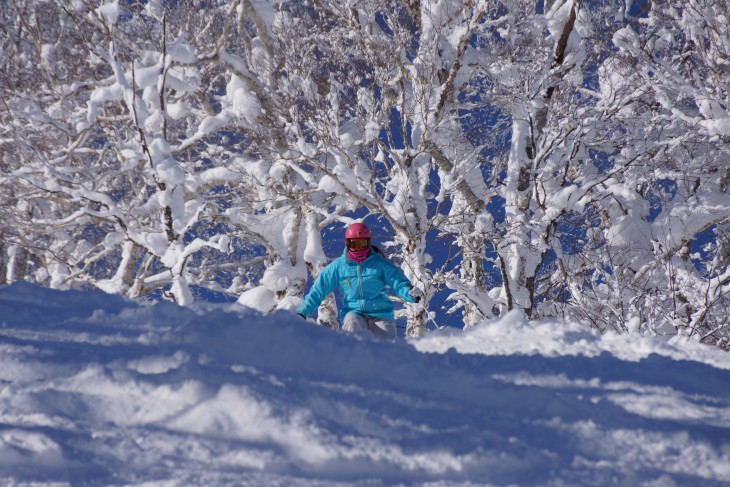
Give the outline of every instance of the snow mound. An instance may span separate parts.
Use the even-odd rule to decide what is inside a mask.
[[[730,376],[726,357],[711,349],[686,352],[658,341],[596,336],[576,324],[530,323],[515,314],[464,332],[435,333],[415,341],[382,342],[323,329],[282,310],[268,315],[240,305],[197,305],[186,309],[167,303],[146,304],[98,292],[56,291],[19,283],[0,289],[0,485],[68,486],[81,485],[174,486],[262,485],[337,486],[352,485],[717,485],[730,482]]]

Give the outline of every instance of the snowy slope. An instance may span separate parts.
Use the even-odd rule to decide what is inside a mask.
[[[0,289],[0,486],[130,485],[141,486],[303,485],[653,485],[730,485],[730,355],[701,346],[676,347],[653,339],[596,336],[575,324],[527,323],[515,314],[466,332],[444,332],[411,342],[387,343],[331,332],[282,312],[268,317],[244,308],[206,305],[190,309],[163,303],[149,306],[102,293],[58,292],[21,283]]]

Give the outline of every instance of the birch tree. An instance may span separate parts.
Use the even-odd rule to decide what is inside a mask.
[[[509,152],[506,158],[494,168],[494,191],[505,203],[505,219],[486,228],[486,236],[497,253],[495,261],[503,280],[495,303],[501,310],[522,309],[529,316],[535,316],[539,285],[538,274],[550,256],[562,253],[557,227],[561,219],[574,212],[581,213],[599,175],[586,156],[595,136],[605,122],[606,115],[593,110],[589,98],[580,95],[583,73],[588,68],[590,44],[600,40],[587,38],[591,32],[591,17],[581,11],[579,1],[544,2],[544,12],[537,12],[535,2],[519,1],[501,7],[504,12],[483,41],[478,57],[490,98],[484,99],[484,103],[498,106],[509,115],[512,122]]]
[[[635,188],[645,205],[643,221],[626,224],[631,218],[627,211],[612,217],[613,224],[605,235],[617,255],[623,255],[619,272],[608,278],[622,294],[617,321],[635,330],[703,340],[711,343],[726,342],[725,317],[727,312],[729,287],[727,261],[723,259],[730,203],[728,192],[730,172],[728,91],[730,41],[722,34],[729,11],[725,2],[700,1],[687,4],[683,2],[652,3],[644,17],[617,31],[612,40],[618,52],[607,60],[602,83],[610,98],[623,106],[616,114],[631,142],[618,155],[619,164],[635,161],[622,184]]]
[[[458,123],[458,92],[468,76],[459,70],[474,30],[478,28],[487,3],[471,2],[464,6],[456,2],[406,4],[383,2],[319,2],[315,8],[289,5],[282,10],[275,34],[278,39],[297,39],[297,43],[278,41],[287,59],[282,61],[289,94],[296,93],[293,108],[282,119],[289,121],[298,164],[319,175],[318,189],[346,195],[351,204],[381,218],[395,235],[388,245],[408,276],[431,297],[440,271],[431,267],[426,242],[427,231],[446,228],[446,220],[455,235],[467,225],[473,235],[473,212],[463,211],[464,206],[480,209],[484,188],[479,171],[478,149],[469,144]],[[481,288],[481,247],[471,236],[459,241],[475,248],[469,258],[469,281],[473,287]],[[423,308],[409,308],[407,335],[423,334],[427,317]],[[442,201],[457,193],[450,213],[439,210]],[[473,309],[464,292],[457,297]],[[429,204],[429,193],[438,195]]]
[[[70,5],[15,0],[2,4],[0,145],[2,194],[0,248],[4,283],[23,278],[56,287],[94,287],[135,297],[156,292],[187,305],[199,289],[224,293],[265,312],[296,307],[310,275],[314,278],[327,263],[323,237],[360,217],[384,229],[386,252],[426,294],[425,306],[406,307],[408,336],[425,333],[430,298],[447,291],[450,311],[460,313],[467,327],[517,308],[532,318],[559,316],[580,320],[601,331],[654,333],[721,344],[727,340],[728,276],[728,75],[727,4],[710,0],[642,4],[628,1],[592,2],[588,0],[270,1],[237,0],[175,5],[77,1]],[[336,304],[330,299],[320,310],[320,323],[336,328]],[[435,264],[433,241],[451,241],[454,254]]]
[[[195,144],[204,128],[206,98],[205,73],[191,68],[200,61],[188,39],[190,25],[202,21],[195,9],[181,11],[175,22],[168,22],[166,12],[153,3],[146,6],[130,5],[126,11],[115,2],[96,7],[79,1],[68,7],[35,2],[15,2],[2,8],[7,25],[3,45],[10,76],[3,80],[7,150],[4,154],[5,184],[12,184],[28,216],[32,245],[22,246],[41,263],[34,278],[57,288],[87,283],[103,290],[137,296],[159,288],[181,305],[192,302],[191,285],[205,286],[215,271],[211,265],[195,269],[190,265],[195,255],[209,248],[224,253],[231,251],[231,232],[212,224],[222,199],[212,190],[237,180],[239,176],[221,165],[215,148]]]

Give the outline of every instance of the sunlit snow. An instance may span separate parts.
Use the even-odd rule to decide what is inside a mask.
[[[433,332],[420,339],[386,342],[329,331],[282,311],[267,316],[242,306],[201,304],[185,309],[169,303],[145,304],[98,292],[56,291],[19,283],[0,289],[0,486],[123,485],[127,486],[312,485],[720,485],[730,481],[730,355],[710,347],[688,344],[677,347],[657,338],[593,334],[581,325],[556,322],[531,323],[516,313],[469,329]]]

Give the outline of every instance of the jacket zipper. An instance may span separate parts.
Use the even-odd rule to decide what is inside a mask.
[[[358,284],[360,296],[360,310],[364,312],[364,296],[362,287],[361,272],[361,264],[359,263],[358,262],[357,269]]]

